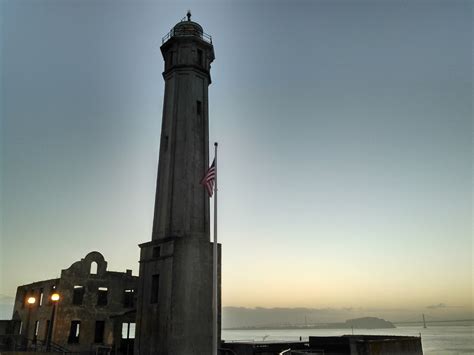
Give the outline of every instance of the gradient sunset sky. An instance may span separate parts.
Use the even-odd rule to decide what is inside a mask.
[[[162,76],[161,38],[191,9],[194,19],[213,37],[216,56],[211,72],[213,82],[209,89],[211,143],[219,141],[219,238],[223,245],[223,306],[344,308],[419,309],[443,304],[437,309],[472,316],[473,277],[472,204],[472,2],[468,1],[118,1],[2,0],[1,5],[1,214],[0,295],[14,297],[18,285],[59,276],[59,272],[94,249],[104,254],[110,270],[138,272],[139,244],[151,239],[151,233],[164,84]]]

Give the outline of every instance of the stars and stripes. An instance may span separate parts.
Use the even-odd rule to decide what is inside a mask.
[[[214,160],[201,181],[200,184],[204,186],[206,189],[210,198],[213,194],[215,180],[216,176],[215,159]]]

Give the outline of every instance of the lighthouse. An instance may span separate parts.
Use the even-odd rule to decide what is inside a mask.
[[[163,77],[165,84],[154,215],[151,241],[141,244],[135,349],[135,354],[146,355],[157,354],[176,355],[213,354],[213,301],[212,282],[213,246],[210,240],[210,222],[209,197],[200,182],[209,165],[209,145],[208,88],[211,83],[210,67],[214,59],[214,50],[211,37],[205,33],[199,24],[191,20],[189,11],[187,17],[177,24],[162,39],[161,51],[164,61]],[[220,285],[219,281],[217,309],[220,316]],[[220,248],[218,266],[220,279]]]

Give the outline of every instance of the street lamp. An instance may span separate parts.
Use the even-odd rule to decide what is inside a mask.
[[[54,321],[56,311],[57,303],[59,302],[60,298],[60,297],[59,293],[55,292],[51,295],[51,297],[50,298],[53,304],[53,306],[51,318],[50,325],[48,329],[48,333],[46,351],[50,351],[51,349],[51,344],[53,331]]]
[[[27,320],[25,330],[25,344],[27,349],[29,344],[29,342],[28,338],[29,334],[29,328],[30,324],[31,312],[33,306],[36,302],[36,298],[32,296],[29,296],[26,302],[27,303],[28,311]]]

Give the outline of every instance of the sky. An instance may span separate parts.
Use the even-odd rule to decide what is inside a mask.
[[[94,249],[104,254],[110,270],[138,272],[139,243],[151,240],[151,234],[164,84],[162,76],[161,38],[191,9],[193,17],[213,39],[216,57],[211,69],[212,83],[209,89],[210,144],[219,141],[219,238],[223,246],[222,305],[230,307],[302,307],[339,310],[357,309],[370,314],[391,314],[393,318],[424,312],[438,318],[473,317],[472,162],[472,3],[468,1],[261,1],[211,1],[1,0],[1,85],[0,294],[7,307],[19,285],[54,277]]]

